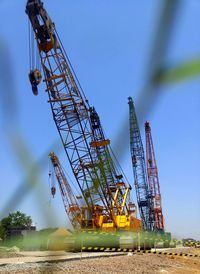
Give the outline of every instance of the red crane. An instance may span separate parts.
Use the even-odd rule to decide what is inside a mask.
[[[146,148],[146,161],[148,177],[149,188],[151,192],[152,196],[153,207],[154,221],[154,230],[160,231],[164,231],[164,220],[162,210],[161,196],[160,189],[159,179],[158,175],[158,171],[156,162],[154,149],[151,132],[151,128],[149,122],[146,122],[145,125]]]

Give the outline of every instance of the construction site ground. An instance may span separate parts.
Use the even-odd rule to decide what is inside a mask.
[[[0,257],[0,273],[13,273],[17,274],[22,273],[81,273],[85,274],[90,273],[94,274],[97,273],[106,274],[110,273],[114,274],[121,273],[142,273],[146,274],[155,273],[193,274],[191,273],[200,274],[200,258],[181,256],[149,254],[118,253],[106,252],[90,252],[77,253],[55,252],[38,252],[24,252],[10,253]],[[196,248],[174,248],[172,249],[168,249],[169,252],[196,254],[200,256],[200,249]]]

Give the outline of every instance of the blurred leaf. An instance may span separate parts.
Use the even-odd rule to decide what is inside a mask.
[[[195,77],[200,76],[200,58],[195,58],[183,63],[176,66],[171,67],[167,67],[160,69],[155,78],[155,82],[158,84],[165,83],[173,83],[190,79]]]

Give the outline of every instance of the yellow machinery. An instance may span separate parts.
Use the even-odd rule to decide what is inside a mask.
[[[119,186],[118,186],[115,194],[112,206],[113,217],[113,221],[108,221],[107,216],[103,214],[103,207],[99,205],[95,205],[94,214],[92,220],[92,230],[100,229],[104,231],[129,230],[137,232],[141,231],[141,221],[136,218],[136,209],[135,204],[130,202],[128,205],[128,212],[126,215],[124,211],[130,188],[126,187],[124,198],[122,204],[120,208],[120,215],[115,215],[115,211],[114,208],[117,200],[117,196],[120,190]],[[58,158],[53,151],[49,155],[56,178],[58,182],[64,206],[65,210],[70,221],[72,225],[75,230],[85,230],[87,220],[88,208],[87,206],[80,206],[77,198],[74,194],[72,189]],[[52,183],[51,192],[54,197],[56,190],[54,183]],[[49,175],[52,179],[52,171],[50,171]]]

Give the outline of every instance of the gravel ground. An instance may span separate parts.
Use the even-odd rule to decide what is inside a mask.
[[[84,274],[116,274],[120,273],[133,274],[149,274],[162,273],[185,274],[200,274],[200,258],[180,257],[172,256],[168,256],[148,254],[127,254],[127,255],[115,257],[92,259],[86,259],[82,260],[65,262],[55,263],[39,263],[11,265],[4,266],[0,267],[0,273],[10,274],[11,273],[19,274],[30,273],[45,273],[43,274],[52,273],[61,273]],[[191,249],[186,252],[196,254],[198,251],[194,249]],[[178,251],[186,253],[185,250],[180,250]]]

